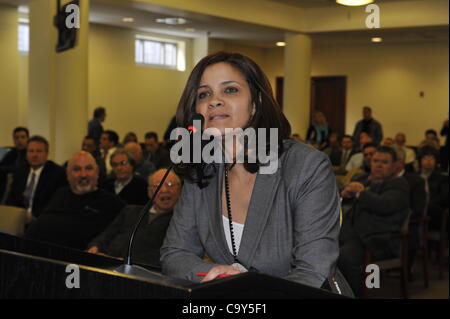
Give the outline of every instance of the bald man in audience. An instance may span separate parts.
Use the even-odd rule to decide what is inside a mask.
[[[165,237],[166,231],[173,213],[173,209],[178,199],[181,192],[181,185],[180,180],[175,173],[170,172],[154,201],[153,205],[148,212],[148,215],[141,225],[136,234],[132,253],[134,261],[140,262],[148,265],[159,266],[159,261],[160,255],[159,251]],[[144,206],[130,205],[125,207],[117,217],[104,232],[94,239],[89,245],[88,252],[122,258],[126,257],[130,237],[135,225],[138,221]],[[162,169],[155,172],[149,179],[148,196],[152,197],[156,189],[166,172],[166,169]]]
[[[155,164],[150,161],[144,159],[142,147],[138,143],[134,142],[128,142],[124,147],[125,149],[131,153],[135,160],[136,161],[135,174],[146,180],[148,179],[148,178],[156,169]]]
[[[82,151],[75,154],[69,161],[67,168],[67,177],[70,186],[59,189],[53,196],[49,204],[43,212],[26,230],[25,237],[32,239],[39,240],[77,249],[84,250],[90,241],[107,227],[125,205],[125,204],[118,196],[105,191],[97,187],[99,173],[97,164],[91,153]]]

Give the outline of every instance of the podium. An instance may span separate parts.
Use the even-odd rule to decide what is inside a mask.
[[[216,280],[201,284],[162,275],[156,266],[140,265],[148,270],[145,276],[124,275],[113,270],[123,263],[112,258],[92,254],[77,250],[41,242],[20,238],[6,234],[0,234],[0,299],[11,298],[68,299],[112,298],[123,299],[255,299],[340,299],[345,297],[324,290],[311,287],[269,275],[251,272]],[[77,268],[79,281],[79,288],[67,286],[68,277],[73,275],[73,264]]]

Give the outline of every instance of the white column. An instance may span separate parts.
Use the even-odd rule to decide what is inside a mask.
[[[287,34],[285,38],[286,42],[285,51],[285,59],[284,66],[285,70],[284,83],[283,106],[283,110],[291,125],[293,133],[299,133],[304,139],[309,124],[310,110],[310,78],[312,42],[309,36],[301,34]]]

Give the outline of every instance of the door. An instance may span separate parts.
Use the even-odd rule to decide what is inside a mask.
[[[321,111],[327,119],[333,131],[338,132],[341,137],[345,134],[346,96],[346,76],[334,76],[330,77],[311,77],[311,95],[310,118],[310,122],[315,111]]]

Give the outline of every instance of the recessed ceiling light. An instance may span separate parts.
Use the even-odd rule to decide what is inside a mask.
[[[285,42],[279,41],[281,42],[277,42],[276,45],[280,47],[283,47],[287,44]]]
[[[122,21],[128,23],[130,23],[134,21],[134,18],[130,17],[126,17],[122,18]]]
[[[157,23],[161,23],[171,25],[179,25],[184,24],[188,21],[182,18],[158,18],[155,20]]]
[[[336,0],[336,3],[347,6],[360,6],[369,4],[375,2],[372,0]]]
[[[371,41],[375,43],[379,43],[383,41],[384,40],[380,37],[373,37],[372,36]]]

